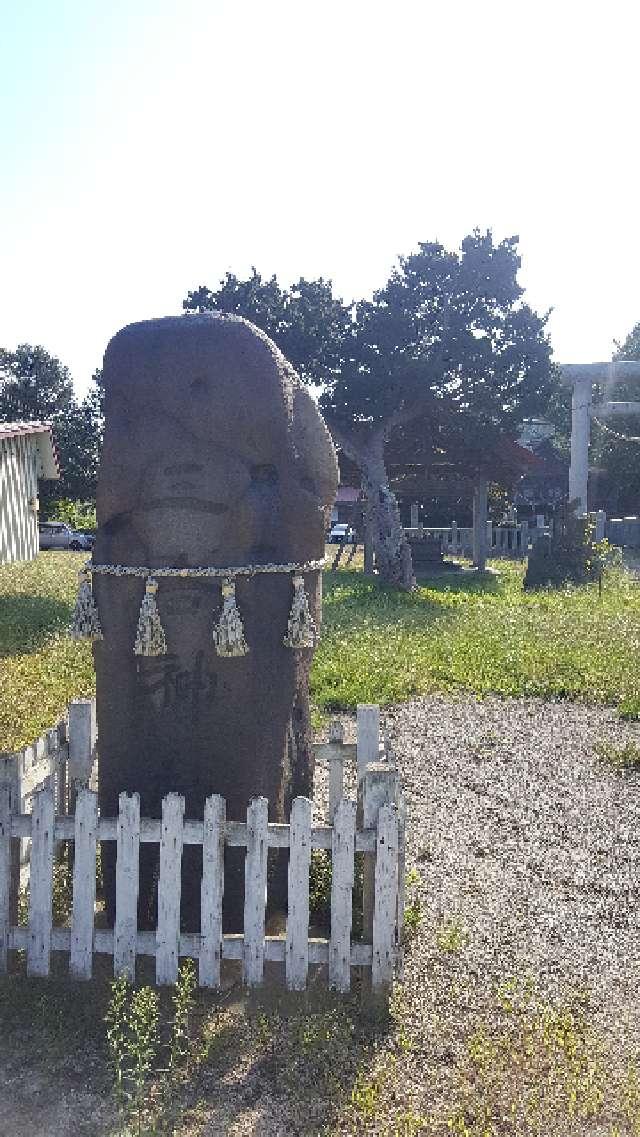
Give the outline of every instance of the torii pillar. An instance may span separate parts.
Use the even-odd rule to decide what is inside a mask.
[[[583,516],[588,513],[588,461],[591,418],[594,412],[592,394],[593,383],[608,384],[625,380],[640,380],[640,361],[618,361],[598,363],[561,365],[562,378],[573,386],[572,404],[571,454],[569,476],[569,501],[578,500],[578,514]],[[640,402],[614,402],[606,401],[596,406],[597,414],[601,417],[640,413]]]

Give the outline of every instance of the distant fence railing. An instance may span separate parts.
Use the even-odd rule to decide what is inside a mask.
[[[97,793],[80,780],[70,800],[73,813],[57,814],[57,789],[50,774],[30,796],[31,812],[25,812],[9,781],[0,786],[0,971],[6,971],[10,949],[26,951],[27,975],[49,976],[52,951],[68,952],[70,973],[79,980],[92,977],[94,952],[112,956],[114,972],[134,978],[137,955],[155,957],[157,984],[176,982],[180,955],[197,959],[200,986],[219,986],[222,959],[241,960],[244,981],[251,987],[263,982],[265,961],[284,963],[286,986],[293,990],[305,989],[310,965],[326,964],[329,984],[339,991],[349,991],[352,967],[366,968],[374,991],[388,986],[400,962],[404,895],[404,809],[397,772],[379,744],[379,708],[361,707],[358,714],[359,736],[355,747],[348,746],[335,725],[327,747],[332,748],[328,825],[312,825],[312,801],[296,797],[288,824],[269,823],[267,799],[253,798],[243,822],[227,820],[225,799],[215,794],[206,799],[203,819],[184,819],[184,798],[172,792],[163,799],[161,819],[141,818],[139,794],[120,794],[118,817],[99,817]],[[285,936],[265,935],[268,848],[289,849],[287,922]],[[312,848],[329,850],[332,864],[330,935],[326,938],[310,937],[309,894]],[[225,846],[246,848],[243,934],[222,934]],[[184,933],[180,926],[181,873],[184,845],[202,847],[200,933]],[[140,843],[159,845],[158,918],[155,932],[137,930]],[[96,858],[98,842],[116,842],[115,926],[109,930],[96,927]],[[53,925],[53,885],[56,848],[64,842],[73,847],[73,887],[70,928]],[[18,925],[16,895],[16,842],[30,842],[28,925]],[[363,942],[352,939],[355,853],[363,854]],[[343,796],[344,766],[355,755],[358,768],[358,803]]]
[[[531,534],[527,521],[514,525],[496,525],[489,521],[487,525],[487,556],[492,557],[506,557],[523,558],[527,556]],[[424,537],[440,540],[443,552],[453,555],[471,556],[473,551],[473,527],[459,526],[454,522],[449,526],[422,526],[405,528],[405,534],[416,539]]]

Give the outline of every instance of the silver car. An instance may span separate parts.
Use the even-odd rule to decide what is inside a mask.
[[[75,551],[92,549],[93,544],[93,537],[84,533],[71,529],[66,523],[62,522],[51,521],[39,523],[39,546],[41,550],[52,549],[69,549]]]

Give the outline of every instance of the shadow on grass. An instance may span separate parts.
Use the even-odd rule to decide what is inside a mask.
[[[27,594],[17,594],[6,596],[0,596],[0,658],[38,650],[54,632],[65,630],[70,623],[73,609],[71,605],[51,596]]]
[[[184,1077],[172,1087],[170,1106],[172,1116],[202,1125],[201,1133],[225,1132],[258,1109],[268,1110],[275,1105],[287,1131],[310,1135],[328,1131],[335,1116],[348,1107],[363,1067],[394,1026],[385,1002],[363,998],[356,974],[351,995],[341,997],[327,990],[326,968],[311,968],[308,990],[297,994],[284,990],[282,965],[266,965],[264,987],[249,991],[241,985],[238,965],[224,964],[222,992],[198,990],[191,1018],[189,1050]],[[11,1083],[16,1107],[34,1085],[39,1087],[34,1124],[39,1135],[46,1131],[47,1109],[67,1098],[73,1107],[77,1133],[83,1137],[105,1137],[115,1132],[107,1117],[116,1111],[112,1076],[107,1055],[105,1017],[109,1003],[112,962],[106,958],[94,957],[94,979],[85,983],[72,982],[65,973],[66,958],[53,953],[51,979],[27,979],[23,972],[24,962],[13,961],[19,972],[0,979],[0,1063],[4,1080]],[[145,1092],[145,1106],[161,1120],[168,1034],[173,1014],[173,988],[159,988],[161,1033],[166,1044]],[[139,959],[137,985],[153,985],[153,961]],[[103,1102],[102,1116],[86,1116],[92,1102],[79,1100],[78,1093],[98,1096]]]
[[[496,594],[504,591],[504,583],[498,572],[478,574],[475,570],[459,573],[452,572],[434,575],[425,574],[416,574],[417,587],[439,593],[449,593],[473,595]]]

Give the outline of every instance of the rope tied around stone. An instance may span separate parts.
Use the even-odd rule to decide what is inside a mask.
[[[245,656],[249,650],[244,631],[244,626],[236,601],[235,578],[266,574],[292,574],[293,597],[284,644],[293,649],[310,648],[316,645],[317,634],[304,585],[303,573],[320,571],[326,563],[326,557],[301,563],[261,564],[222,567],[212,566],[199,566],[191,568],[168,566],[152,569],[145,566],[94,564],[89,560],[80,574],[80,586],[71,631],[73,638],[103,639],[100,621],[91,586],[92,575],[143,578],[146,582],[136,632],[133,654],[145,657],[154,657],[167,654],[167,643],[157,604],[158,581],[163,578],[222,579],[222,610],[213,634],[217,654],[228,658]]]

